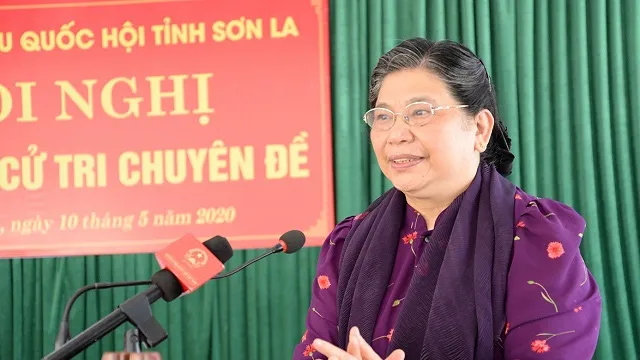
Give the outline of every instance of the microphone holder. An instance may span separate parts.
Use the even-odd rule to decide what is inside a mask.
[[[124,323],[128,321],[138,329],[141,338],[147,347],[153,347],[165,340],[168,336],[166,331],[153,316],[151,309],[151,304],[163,297],[162,292],[157,286],[153,285],[148,289],[121,304],[118,308],[108,315],[70,340],[61,347],[45,357],[44,360],[50,360],[69,359],[78,354],[103,337]]]
[[[132,328],[134,329],[129,329],[125,332],[124,339],[124,351],[128,353],[140,353],[141,351],[143,338],[141,336],[138,328]]]
[[[71,339],[69,319],[72,307],[77,299],[83,294],[91,290],[110,289],[108,288],[120,287],[144,285],[151,285],[152,281],[147,280],[143,281],[132,281],[108,283],[97,283],[89,285],[86,285],[76,291],[66,304],[63,313],[55,343],[55,350],[59,348]]]
[[[151,302],[143,292],[133,298],[125,302],[119,307],[126,316],[129,321],[134,325],[141,338],[148,347],[153,347],[165,340],[168,336],[167,332],[152,314],[151,306]]]

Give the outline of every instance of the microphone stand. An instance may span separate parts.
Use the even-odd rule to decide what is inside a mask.
[[[141,353],[141,347],[143,339],[139,332],[138,328],[134,328],[126,331],[124,337],[124,351],[128,353]]]
[[[153,316],[151,309],[151,304],[162,298],[162,291],[155,285],[151,285],[150,288],[142,292],[121,304],[118,308],[108,315],[70,340],[61,347],[50,354],[43,358],[43,360],[54,360],[69,359],[78,354],[97,341],[121,325],[128,321],[138,329],[141,337],[149,348],[157,345],[168,337],[166,331]]]
[[[151,285],[152,281],[147,280],[143,281],[131,281],[125,282],[103,283],[97,283],[84,286],[76,291],[65,306],[54,345],[56,350],[59,348],[71,339],[69,320],[71,309],[77,299],[83,294],[91,290],[110,289],[108,288],[147,285]]]
[[[150,305],[162,297],[162,292],[156,285],[152,285],[149,289],[137,295],[119,306],[119,308],[73,338],[52,353],[46,356],[43,360],[51,360],[68,359],[76,355],[127,321],[131,322],[139,331],[138,336],[143,340],[147,347],[154,347],[168,337],[167,333],[152,315]],[[213,277],[212,279],[219,279],[228,277],[242,270],[252,264],[270,255],[284,251],[284,247],[279,243],[274,246],[264,253],[230,272]]]

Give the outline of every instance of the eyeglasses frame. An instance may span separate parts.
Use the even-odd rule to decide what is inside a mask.
[[[368,110],[363,114],[363,121],[372,129],[374,127],[367,122],[367,114],[376,109],[388,111],[393,114],[393,121],[391,126],[387,129],[381,131],[385,131],[391,129],[395,124],[396,120],[396,116],[402,115],[403,119],[407,124],[411,126],[416,126],[409,123],[409,117],[406,115],[404,113],[408,107],[418,104],[422,104],[429,105],[431,112],[430,110],[432,116],[435,115],[436,111],[443,110],[458,108],[465,108],[469,106],[465,104],[461,105],[443,105],[435,107],[430,102],[419,101],[406,105],[401,112],[394,112],[389,109],[385,108],[381,108],[375,107]],[[429,123],[427,122],[420,127]]]

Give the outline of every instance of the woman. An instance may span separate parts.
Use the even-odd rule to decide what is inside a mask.
[[[294,354],[294,359],[553,359],[591,359],[596,347],[600,324],[601,302],[598,287],[580,255],[579,246],[585,227],[584,219],[568,206],[553,200],[534,197],[517,188],[504,177],[510,173],[514,157],[509,150],[511,142],[504,125],[498,118],[495,93],[484,65],[470,50],[457,43],[411,38],[382,56],[373,72],[370,83],[370,109],[364,116],[379,166],[394,186],[362,213],[345,219],[337,225],[322,246],[304,335]]]

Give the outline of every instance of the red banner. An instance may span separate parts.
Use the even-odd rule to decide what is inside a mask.
[[[329,79],[328,5],[326,0],[236,1],[108,0],[90,2],[0,1],[0,257],[29,257],[152,252],[190,232],[203,241],[217,234],[227,237],[235,249],[272,246],[283,232],[296,228],[307,234],[307,246],[320,244],[334,225]]]

